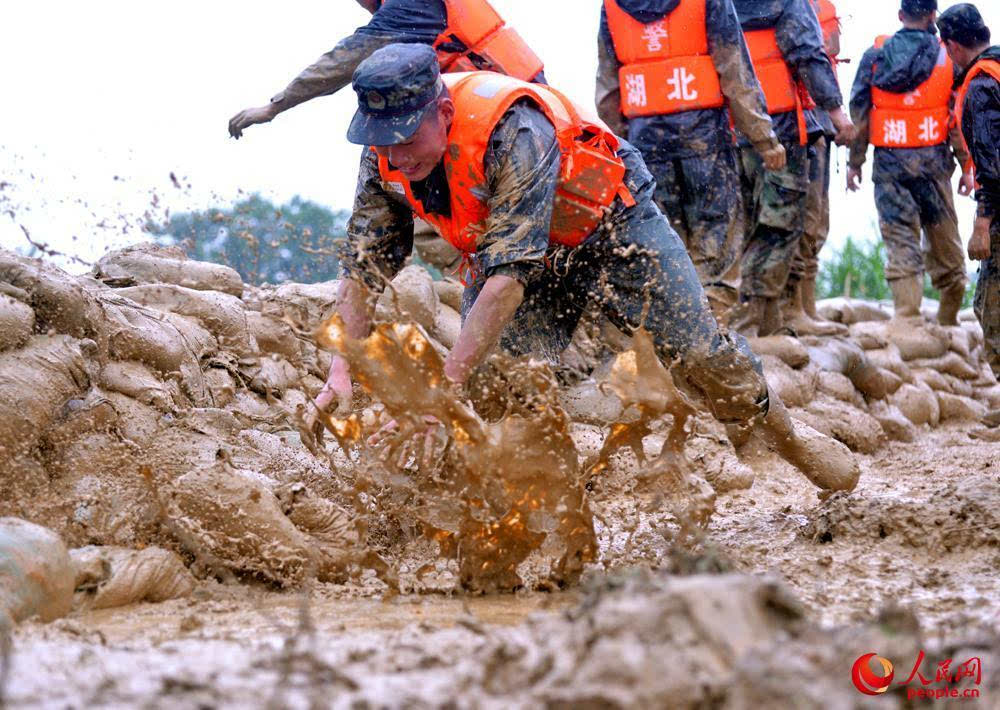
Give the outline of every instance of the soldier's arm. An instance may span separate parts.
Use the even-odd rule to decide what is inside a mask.
[[[966,100],[963,121],[973,129],[965,134],[971,137],[968,146],[976,167],[976,178],[979,185],[976,194],[979,217],[993,219],[1000,204],[1000,134],[1000,83],[990,77],[978,77],[972,81]]]
[[[344,277],[357,283],[373,293],[380,293],[386,284],[401,270],[413,247],[413,213],[400,197],[389,194],[383,186],[379,172],[377,155],[371,150],[365,148],[362,157],[352,214],[347,226],[347,237],[337,251]]]
[[[596,80],[596,105],[599,116],[616,135],[626,137],[627,121],[622,114],[619,73],[621,66],[614,49],[613,42],[608,25],[606,11],[602,4],[598,43],[598,68]]]
[[[843,106],[843,100],[831,62],[826,52],[818,19],[808,0],[786,0],[785,9],[775,26],[778,45],[786,61],[795,71],[819,108],[831,112]]]
[[[867,50],[860,61],[852,88],[850,103],[850,111],[851,117],[857,128],[857,136],[850,146],[849,166],[860,169],[866,160],[870,137],[870,115],[872,107],[872,81],[875,57],[878,52],[873,46]]]
[[[778,143],[767,109],[765,98],[754,71],[740,23],[732,0],[709,0],[706,4],[706,20],[710,54],[720,78],[722,91],[728,100],[735,127],[750,140],[759,153],[777,147]]]

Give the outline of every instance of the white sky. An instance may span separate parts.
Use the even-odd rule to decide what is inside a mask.
[[[91,262],[107,249],[141,238],[138,229],[146,212],[156,215],[229,203],[248,193],[259,192],[281,203],[296,194],[333,208],[351,208],[359,149],[343,139],[356,101],[351,89],[299,106],[267,125],[251,127],[238,142],[228,138],[226,123],[241,108],[263,104],[308,64],[367,19],[353,0],[215,1],[175,0],[169,4],[114,0],[90,1],[36,0],[5,3],[0,39],[0,92],[5,108],[0,113],[0,213],[0,246],[27,246],[19,225],[24,225],[35,239]],[[491,0],[545,60],[549,81],[579,102],[593,103],[599,0]],[[898,28],[896,0],[838,0],[844,22],[843,55],[855,61],[839,69],[846,95],[860,56],[876,35]],[[831,243],[841,243],[847,234],[873,236],[875,212],[867,170],[865,192],[848,195],[843,187],[846,150],[839,149],[833,177]],[[997,36],[1000,32],[1000,3],[983,0],[978,5]],[[971,230],[973,201],[957,197],[965,237]],[[171,171],[182,181],[181,190],[171,185]]]

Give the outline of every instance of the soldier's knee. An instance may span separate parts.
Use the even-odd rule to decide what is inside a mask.
[[[739,424],[746,423],[766,413],[768,392],[761,362],[753,352],[744,338],[737,334],[720,334],[710,347],[696,348],[684,354],[681,361],[683,375],[693,387],[701,393],[716,419],[721,422]]]

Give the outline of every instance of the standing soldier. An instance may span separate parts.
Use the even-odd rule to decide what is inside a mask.
[[[553,89],[488,72],[441,76],[432,51],[424,46],[394,45],[378,51],[360,66],[353,79],[360,106],[348,134],[349,141],[374,147],[363,154],[354,209],[341,259],[346,271],[337,305],[348,337],[365,338],[371,330],[374,295],[400,268],[409,250],[414,214],[431,222],[470,261],[469,282],[462,301],[463,329],[444,364],[445,377],[461,385],[499,343],[509,353],[553,356],[566,347],[583,311],[593,304],[626,333],[642,328],[649,332],[664,363],[677,362],[675,373],[703,397],[717,419],[727,423],[753,425],[769,445],[824,490],[854,488],[859,474],[857,463],[844,445],[792,421],[776,393],[769,391],[759,362],[742,338],[719,330],[685,247],[651,198],[656,185],[636,149]],[[346,360],[335,355],[326,386],[343,400],[350,396],[351,386]]]
[[[925,268],[942,297],[937,318],[943,325],[956,325],[967,283],[965,259],[959,234],[951,181],[956,162],[963,166],[968,156],[957,128],[952,126],[954,66],[935,34],[937,0],[902,0],[899,17],[904,27],[893,36],[881,36],[863,56],[854,82],[850,107],[860,133],[851,147],[847,178],[849,190],[858,191],[869,142],[875,146],[873,180],[882,236],[889,257],[885,275],[891,287],[897,317],[920,316]],[[960,194],[971,194],[973,178],[965,173],[960,184]],[[930,248],[922,252],[921,232]]]
[[[976,197],[978,205],[974,231],[968,246],[969,257],[982,262],[975,297],[975,310],[984,332],[988,361],[995,374],[1000,378],[1000,218],[1000,81],[1000,46],[989,46],[991,35],[976,6],[964,3],[949,8],[941,15],[938,24],[949,55],[962,72],[959,78],[961,84],[956,101],[958,121],[971,154],[978,186]],[[1000,423],[1000,411],[990,414],[991,423]]]
[[[846,114],[834,71],[825,49],[818,19],[810,0],[734,0],[735,5],[776,132],[788,155],[785,169],[778,171],[765,171],[759,157],[749,147],[747,136],[740,136],[741,181],[748,223],[741,268],[740,311],[733,325],[748,335],[768,335],[780,329],[783,323],[780,300],[785,293],[791,265],[803,234],[807,203],[812,145],[825,132],[814,108],[827,111],[835,129],[835,141],[841,145],[853,138],[853,126]]]
[[[605,122],[639,149],[658,184],[653,198],[684,241],[714,310],[719,313],[735,303],[743,225],[736,154],[730,131],[732,123],[746,136],[769,169],[778,170],[784,166],[784,150],[773,130],[731,0],[605,0],[601,13],[597,91],[598,112]]]
[[[229,122],[229,134],[238,140],[249,126],[269,122],[285,111],[314,98],[334,94],[351,82],[351,77],[361,62],[377,49],[393,43],[420,43],[434,46],[443,71],[489,70],[507,74],[520,79],[544,82],[543,63],[515,30],[507,26],[487,0],[356,0],[360,5],[374,14],[369,24],[358,29],[304,70],[280,93],[273,97],[267,105],[240,110]],[[417,248],[424,260],[444,270],[455,265],[458,254],[426,228],[416,232]]]
[[[783,310],[784,324],[800,335],[830,335],[846,333],[846,326],[821,319],[816,309],[816,284],[818,273],[819,253],[825,244],[829,234],[830,224],[830,202],[829,198],[832,144],[836,133],[828,114],[821,109],[816,109],[817,117],[823,126],[824,135],[817,139],[810,154],[809,187],[804,232],[791,266]],[[811,0],[818,17],[826,51],[835,69],[840,51],[840,20],[835,5],[829,0]]]

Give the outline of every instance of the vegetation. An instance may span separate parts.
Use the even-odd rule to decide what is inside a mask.
[[[339,271],[335,248],[337,242],[346,236],[347,211],[333,211],[297,196],[284,205],[277,206],[257,194],[226,209],[212,209],[178,214],[171,217],[167,224],[149,224],[146,229],[163,243],[181,245],[195,259],[228,265],[237,270],[245,281],[253,284],[293,281],[309,283],[335,279]]]
[[[871,300],[891,300],[892,294],[885,276],[886,251],[882,240],[856,240],[849,236],[840,250],[834,252],[828,248],[822,254],[817,285],[817,299],[846,296]],[[972,274],[962,307],[970,307],[974,296],[976,276]],[[940,295],[931,285],[929,277],[925,276],[924,294],[927,298],[939,299]]]

